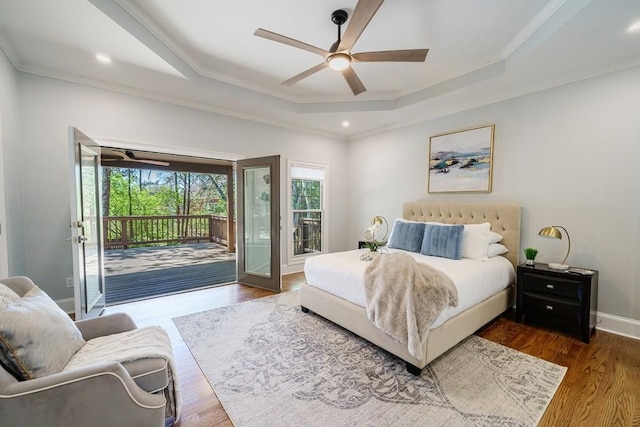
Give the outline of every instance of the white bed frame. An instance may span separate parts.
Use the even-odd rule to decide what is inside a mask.
[[[417,358],[410,354],[405,346],[391,338],[369,321],[364,308],[315,287],[304,284],[300,286],[300,304],[305,313],[310,310],[397,356],[407,363],[407,370],[418,376],[427,364],[504,312],[513,305],[515,284],[495,295],[451,318],[437,328],[430,330],[422,357]],[[519,253],[521,208],[515,203],[471,203],[449,202],[408,202],[403,204],[403,219],[425,222],[429,221],[456,224],[467,224],[489,222],[492,230],[504,236],[502,243],[510,250],[504,255],[515,267],[518,263]]]

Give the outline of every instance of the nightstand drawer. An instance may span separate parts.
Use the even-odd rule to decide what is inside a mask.
[[[581,305],[580,303],[567,300],[561,300],[554,298],[548,297],[538,294],[527,294],[525,291],[524,298],[524,312],[525,316],[534,316],[542,314],[545,317],[549,316],[562,319],[573,322],[580,322],[581,310]]]
[[[582,300],[582,285],[580,281],[546,276],[533,273],[526,273],[524,276],[525,280],[522,284],[525,293],[530,291],[543,293],[545,294],[578,300]]]

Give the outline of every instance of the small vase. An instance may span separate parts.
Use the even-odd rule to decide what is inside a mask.
[[[363,261],[372,261],[373,259],[378,253],[377,251],[368,251],[366,252],[359,258]]]
[[[535,260],[533,259],[526,259],[525,265],[530,266],[535,266]]]

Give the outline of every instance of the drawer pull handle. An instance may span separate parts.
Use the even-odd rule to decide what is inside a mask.
[[[554,289],[554,285],[550,284],[548,284],[545,286],[549,289]]]
[[[546,309],[549,310],[553,310],[553,306],[547,305],[546,304]]]

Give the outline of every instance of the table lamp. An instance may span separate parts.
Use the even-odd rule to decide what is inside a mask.
[[[369,241],[375,241],[375,233],[377,232],[381,225],[385,224],[385,233],[381,241],[385,241],[388,233],[388,223],[386,219],[382,216],[374,216],[371,221],[371,227],[368,228],[365,233],[365,239]]]
[[[540,230],[538,234],[543,237],[548,238],[558,239],[562,240],[562,235],[560,229],[564,230],[568,240],[568,249],[566,255],[561,263],[549,263],[548,267],[552,269],[563,270],[569,269],[569,265],[565,264],[569,254],[571,246],[570,237],[568,231],[564,227],[555,225],[556,226],[552,226],[546,227]]]

